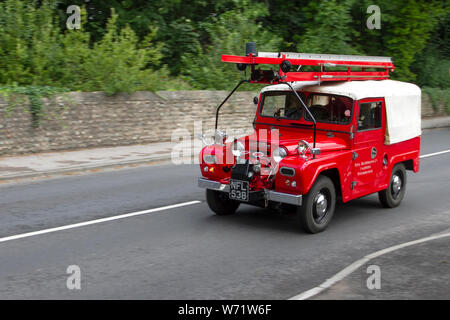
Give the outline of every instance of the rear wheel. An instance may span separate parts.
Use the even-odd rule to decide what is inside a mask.
[[[330,178],[323,176],[319,176],[310,191],[304,196],[302,206],[298,207],[297,212],[303,229],[309,233],[317,233],[325,230],[328,226],[333,216],[335,208],[336,198],[336,194],[334,185]]]
[[[228,193],[207,189],[206,192],[206,198],[209,208],[213,211],[218,215],[229,215],[235,213],[240,204],[239,202],[229,199]]]
[[[393,208],[398,206],[401,202],[405,194],[406,188],[406,183],[407,181],[406,176],[406,172],[404,164],[400,163],[395,165],[392,172],[389,185],[387,189],[378,192],[379,199],[383,207],[389,208]]]

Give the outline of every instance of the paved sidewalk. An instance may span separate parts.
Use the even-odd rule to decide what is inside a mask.
[[[445,116],[447,117],[443,117],[423,118],[422,121],[422,129],[430,129],[437,128],[450,127],[450,116]]]
[[[25,155],[0,157],[0,181],[42,176],[87,170],[91,169],[111,167],[122,165],[157,162],[169,162],[171,158],[171,154],[173,143],[168,142],[148,144],[114,147],[107,147],[70,151],[53,152]],[[446,127],[450,127],[450,115],[449,117],[427,118],[422,120],[422,129],[428,129]]]
[[[97,168],[103,168],[121,165],[166,161],[170,161],[172,148],[172,142],[164,142],[151,144],[87,149],[74,151],[69,151],[42,153],[26,155],[0,157],[0,180],[34,177],[76,171],[80,171]]]

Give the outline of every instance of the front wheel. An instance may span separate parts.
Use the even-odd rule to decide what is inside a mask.
[[[389,185],[387,189],[383,190],[378,193],[380,201],[383,207],[389,208],[393,208],[398,206],[401,202],[405,194],[406,188],[406,172],[404,164],[400,163],[395,165],[392,171]]]
[[[206,200],[208,205],[210,209],[218,215],[227,215],[234,214],[238,208],[240,204],[239,202],[229,199],[228,193],[207,189],[206,192]]]
[[[328,226],[333,216],[336,202],[336,194],[334,185],[330,178],[323,176],[319,176],[310,191],[304,196],[302,206],[298,207],[297,212],[303,229],[309,233],[316,233],[324,231]]]

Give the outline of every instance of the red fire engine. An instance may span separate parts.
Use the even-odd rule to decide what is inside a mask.
[[[217,108],[214,143],[203,148],[200,154],[200,167],[202,176],[199,180],[199,186],[206,189],[206,197],[209,207],[218,215],[233,214],[242,202],[263,207],[280,207],[297,213],[301,225],[307,232],[316,233],[324,230],[329,224],[333,216],[337,199],[345,202],[377,192],[382,206],[390,208],[398,206],[405,196],[408,169],[418,173],[421,129],[421,91],[415,84],[389,80],[389,73],[395,70],[392,59],[388,57],[296,53],[279,53],[257,52],[255,43],[248,43],[245,56],[222,55],[222,61],[236,63],[240,71],[250,68],[250,78],[240,82]],[[227,142],[227,135],[217,129],[220,109],[241,84],[246,82],[268,84],[254,100],[257,107],[252,134]],[[262,69],[257,65],[276,65],[278,70]]]

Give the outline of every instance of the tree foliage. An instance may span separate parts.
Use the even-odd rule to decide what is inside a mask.
[[[246,42],[255,40],[260,51],[291,51],[323,53],[385,55],[394,57],[396,69],[393,75],[396,79],[414,82],[422,86],[448,88],[450,61],[448,34],[450,19],[448,2],[436,0],[380,0],[376,2],[381,11],[381,29],[368,30],[366,23],[368,18],[367,7],[375,3],[370,0],[300,0],[294,1],[272,0],[220,0],[216,1],[198,0],[187,1],[175,0],[158,1],[152,0],[100,0],[96,1],[76,0],[41,1],[29,0],[0,0],[0,84],[8,86],[53,86],[88,91],[103,90],[110,94],[121,91],[151,90],[188,88],[201,89],[228,89],[244,76],[234,66],[220,62],[220,54],[243,54]],[[65,8],[74,4],[82,7],[82,29],[68,30],[65,23],[68,16]]]
[[[119,28],[117,21],[118,17],[113,8],[105,26],[105,31],[99,40],[91,43],[89,33],[84,30],[85,22],[80,30],[61,30],[53,1],[44,1],[39,7],[32,2],[28,3],[14,0],[7,0],[0,4],[0,23],[4,32],[0,32],[0,83],[6,84],[33,85],[67,87],[73,90],[96,91],[104,91],[109,94],[121,91],[128,92],[139,90],[153,90],[164,89],[176,84],[176,80],[169,79],[167,70],[161,66],[162,44],[154,40],[157,31],[156,27],[149,27],[144,37],[140,39],[129,25]],[[85,9],[82,17],[86,17]]]
[[[305,9],[309,22],[303,35],[295,35],[294,39],[297,43],[297,52],[347,54],[360,54],[358,43],[352,40],[359,34],[351,26],[352,17],[350,16],[351,5],[356,1],[350,0],[343,1],[332,0],[328,1],[313,2]]]
[[[210,39],[210,44],[202,48],[198,48],[198,53],[194,54],[187,54],[183,55],[182,60],[184,66],[183,71],[184,78],[195,88],[204,89],[229,89],[235,85],[243,78],[242,72],[238,72],[235,65],[222,63],[220,60],[221,54],[225,53],[230,54],[243,55],[246,42],[254,41],[258,43],[258,50],[263,51],[277,51],[281,44],[281,38],[265,29],[262,24],[258,19],[267,16],[268,12],[265,6],[261,4],[254,4],[251,10],[248,9],[249,5],[249,1],[243,1],[238,7],[223,14],[217,17],[212,17],[201,26],[205,29]]]

